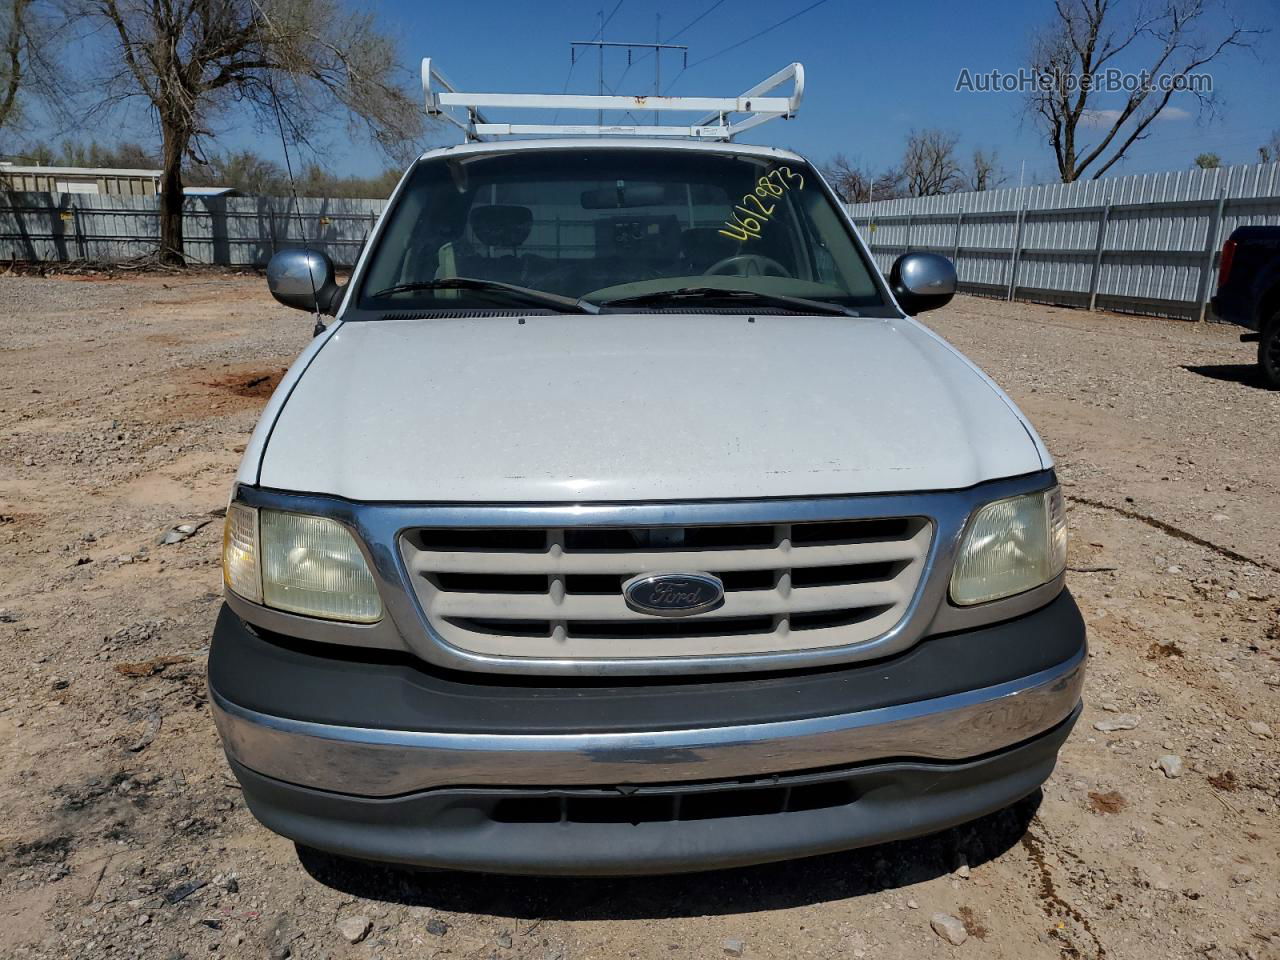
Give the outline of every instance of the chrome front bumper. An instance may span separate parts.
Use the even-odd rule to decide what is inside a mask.
[[[278,780],[315,789],[372,797],[386,797],[452,786],[589,786],[703,781],[784,773],[894,758],[959,761],[1000,751],[1050,730],[1070,716],[1081,700],[1086,654],[1083,648],[1070,660],[1022,679],[938,698],[851,713],[770,723],[637,732],[550,734],[470,734],[346,727],[271,716],[238,706],[211,688],[210,703],[228,755],[240,764]]]

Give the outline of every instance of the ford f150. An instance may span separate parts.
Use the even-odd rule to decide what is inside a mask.
[[[670,872],[791,858],[928,833],[999,809],[1038,789],[1079,714],[1086,649],[1083,621],[1065,587],[1066,519],[1050,456],[1027,420],[989,377],[911,315],[947,303],[956,287],[953,265],[935,254],[905,254],[883,278],[822,176],[796,153],[734,143],[602,138],[467,143],[426,152],[404,176],[345,287],[323,254],[297,249],[276,254],[267,276],[279,301],[336,316],[283,377],[244,454],[225,521],[225,597],[209,655],[211,703],[230,763],[252,812],[268,827],[300,843],[363,859],[485,871],[584,874]]]

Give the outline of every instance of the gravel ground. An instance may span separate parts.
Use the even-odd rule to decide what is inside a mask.
[[[996,378],[1036,422],[1059,461],[1072,530],[1070,582],[1090,625],[1092,653],[1085,714],[1043,793],[999,814],[931,838],[787,864],[679,878],[553,881],[394,872],[303,853],[253,822],[223,760],[204,697],[204,656],[219,597],[219,517],[242,446],[278,375],[309,339],[310,320],[274,306],[257,277],[198,273],[188,278],[0,278],[7,313],[0,325],[0,849],[0,957],[504,958],[811,957],[1179,958],[1280,958],[1280,900],[1277,895],[1280,698],[1280,394],[1263,391],[1232,329],[962,298],[928,320]],[[159,546],[157,539],[176,522],[205,523],[185,542]]]

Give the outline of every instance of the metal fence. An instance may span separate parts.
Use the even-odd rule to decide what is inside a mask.
[[[850,204],[850,215],[886,274],[896,256],[910,249],[939,252],[955,260],[962,291],[1011,299],[1105,308],[1146,314],[1204,319],[1206,302],[1214,291],[1218,258],[1224,240],[1238,225],[1280,225],[1280,162],[1224,168],[1136,175],[1091,181]]]
[[[192,262],[225,265],[265,265],[276,248],[305,242],[328,253],[338,266],[352,266],[386,202],[380,199],[341,199],[301,198],[296,206],[290,197],[202,197],[184,201],[185,254]],[[159,243],[159,198],[55,193],[0,192],[0,259],[27,261],[94,261],[117,262],[154,253]]]
[[[850,213],[883,271],[907,249],[937,251],[955,259],[963,290],[980,294],[1202,319],[1223,240],[1237,225],[1280,224],[1280,163],[1135,176],[850,205]],[[267,197],[199,197],[185,200],[185,250],[191,261],[225,265],[264,265],[276,249],[305,241],[327,252],[340,267],[352,266],[386,202],[380,199],[334,199]],[[30,261],[120,261],[153,253],[159,241],[158,198],[150,197],[0,192],[0,259]]]

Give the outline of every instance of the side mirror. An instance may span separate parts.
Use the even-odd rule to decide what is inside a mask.
[[[956,270],[951,260],[944,256],[928,253],[908,253],[899,257],[892,266],[889,279],[891,290],[898,303],[907,314],[914,315],[946,305],[954,296],[958,284]]]
[[[272,256],[267,268],[267,279],[270,292],[277,301],[291,308],[333,315],[341,298],[341,288],[336,284],[334,264],[323,252],[295,248],[283,250]]]

